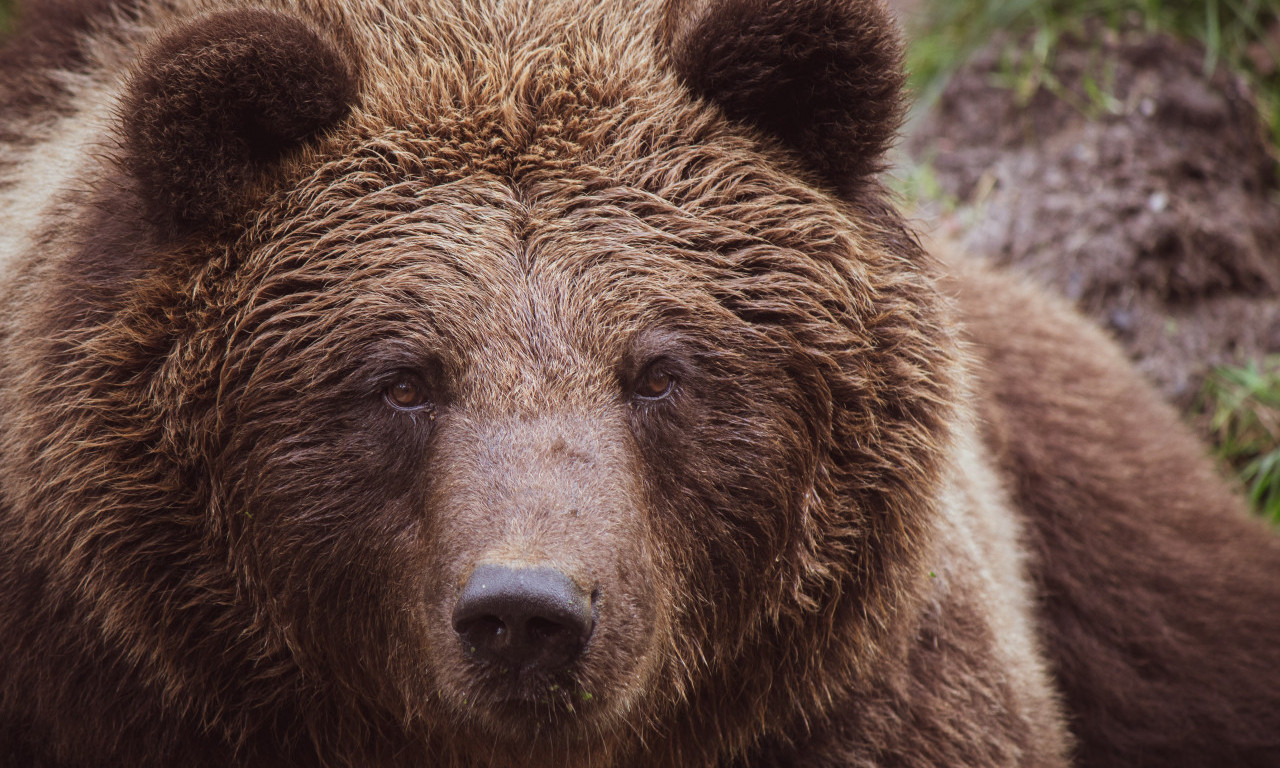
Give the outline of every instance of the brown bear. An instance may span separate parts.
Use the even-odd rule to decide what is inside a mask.
[[[1013,280],[926,254],[876,176],[900,115],[900,49],[884,8],[856,0],[260,0],[32,3],[0,58],[0,246],[4,270],[0,346],[0,761],[18,767],[246,766],[676,768],[1280,765],[1280,540],[1247,515],[1198,446],[1102,336],[1057,303]]]

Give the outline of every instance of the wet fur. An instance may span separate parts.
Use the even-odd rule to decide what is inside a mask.
[[[645,4],[263,3],[264,11],[229,11],[213,1],[80,7],[70,34],[39,36],[65,8],[37,10],[3,62],[6,272],[0,365],[0,754],[15,765],[886,766],[1129,765],[1147,753],[1261,764],[1277,750],[1275,615],[1276,540],[1250,521],[1167,411],[1082,322],[1004,278],[938,263],[921,250],[872,174],[897,124],[900,55],[882,8],[860,4],[750,2]],[[540,698],[534,680],[505,681],[466,662],[447,622],[449,605],[478,559],[549,563],[601,589],[599,629],[579,668]],[[378,395],[390,371],[419,370],[436,408],[393,413]],[[680,381],[670,401],[636,406],[624,393],[655,359]],[[282,110],[269,132],[203,105],[210,92],[232,110]],[[514,689],[531,703],[511,710],[499,694]],[[800,102],[778,84],[814,83]]]

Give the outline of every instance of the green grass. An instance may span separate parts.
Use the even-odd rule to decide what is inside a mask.
[[[1256,92],[1275,145],[1280,146],[1280,40],[1270,33],[1280,18],[1280,3],[1276,0],[927,0],[924,10],[916,16],[927,21],[913,27],[907,61],[918,100],[927,105],[938,95],[949,77],[969,56],[1001,30],[1017,36],[1031,35],[1034,59],[1043,63],[1051,61],[1056,41],[1064,34],[1082,31],[1087,20],[1099,20],[1113,29],[1138,27],[1204,43],[1206,71],[1224,65],[1245,76]]]
[[[1200,410],[1216,443],[1216,450],[1220,458],[1234,470],[1243,482],[1250,499],[1261,514],[1280,525],[1280,356],[1274,356],[1257,365],[1218,368],[1207,378],[1200,402]]]

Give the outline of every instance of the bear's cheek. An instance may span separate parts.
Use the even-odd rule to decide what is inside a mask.
[[[734,635],[750,629],[736,618],[751,614],[746,608],[766,599],[767,585],[784,576],[776,571],[804,536],[806,496],[817,482],[822,453],[812,424],[822,422],[807,415],[806,409],[823,410],[825,403],[780,372],[770,377],[754,377],[743,371],[730,371],[700,385],[667,419],[651,418],[636,426],[637,443],[643,460],[651,508],[682,584],[676,591],[692,604],[715,607],[701,610],[692,629],[706,633],[703,643],[715,636]],[[732,382],[732,386],[716,386],[719,381]]]
[[[319,679],[339,679],[376,697],[410,686],[422,675],[424,597],[428,561],[420,505],[423,468],[428,432],[378,419],[376,412],[317,408],[305,414],[253,413],[244,425],[222,474],[228,498],[221,505],[228,511],[233,567],[255,612],[271,617],[267,624],[304,672]]]
[[[429,558],[425,631],[436,688],[453,710],[496,731],[545,724],[548,716],[572,723],[601,722],[636,707],[657,675],[664,644],[671,644],[672,574],[657,541],[640,465],[623,419],[597,413],[551,414],[533,418],[457,413],[444,420],[433,442],[425,515]]]

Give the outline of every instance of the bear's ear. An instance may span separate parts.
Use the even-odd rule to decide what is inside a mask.
[[[198,230],[222,224],[243,206],[246,190],[272,162],[313,134],[342,118],[356,98],[356,76],[336,46],[295,17],[259,9],[244,9],[205,16],[164,36],[139,62],[122,104],[122,168],[132,178],[147,217],[168,231]]]
[[[847,189],[882,167],[883,155],[899,130],[903,113],[903,84],[902,51],[894,22],[879,0],[668,0],[662,32],[675,71],[690,90],[720,105],[729,117],[756,125],[792,147],[839,189]]]

